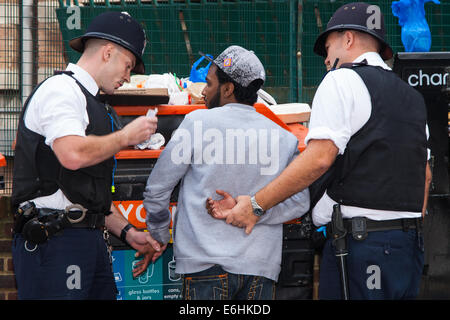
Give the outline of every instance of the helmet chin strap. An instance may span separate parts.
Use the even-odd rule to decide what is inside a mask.
[[[338,61],[339,63],[339,58],[336,58],[332,67],[330,70],[331,71],[336,69],[337,67]]]

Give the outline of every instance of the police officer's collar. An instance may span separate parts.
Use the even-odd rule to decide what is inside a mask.
[[[71,63],[70,62],[66,69],[66,71],[72,71],[73,75],[72,76],[82,84],[84,88],[86,88],[89,92],[90,93],[95,96],[98,92],[99,88],[93,77],[86,71],[81,67],[75,64]]]
[[[366,60],[368,65],[373,66],[377,66],[382,67],[382,68],[387,70],[391,70],[391,69],[383,60],[380,55],[376,52],[365,52],[353,61],[353,63],[359,63],[365,60]]]

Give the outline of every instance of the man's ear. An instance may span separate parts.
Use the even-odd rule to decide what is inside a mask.
[[[103,61],[108,62],[111,58],[115,49],[114,44],[113,46],[110,42],[102,47],[102,57]]]
[[[355,40],[356,35],[355,32],[348,30],[344,32],[344,47],[349,48],[354,45],[356,38]]]
[[[227,98],[228,98],[234,95],[234,84],[230,82],[228,82],[221,85],[221,93],[222,97]]]

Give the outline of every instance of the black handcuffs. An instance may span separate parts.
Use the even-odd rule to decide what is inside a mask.
[[[64,229],[80,222],[85,218],[87,210],[82,206],[78,204],[73,204],[69,206],[64,210],[57,210],[51,211],[47,214],[41,216],[37,211],[43,209],[36,209],[33,203],[32,208],[32,212],[28,214],[29,218],[27,222],[23,226],[21,233],[25,240],[37,245],[45,242],[50,238],[57,234]],[[73,219],[70,216],[71,209],[78,209],[81,213],[80,217]],[[21,208],[19,212],[24,212]]]

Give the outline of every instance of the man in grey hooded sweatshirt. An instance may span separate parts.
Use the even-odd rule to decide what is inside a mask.
[[[273,299],[275,286],[281,267],[283,222],[302,216],[309,208],[309,190],[305,189],[266,212],[255,209],[255,213],[261,217],[249,236],[241,229],[211,217],[205,207],[206,199],[216,191],[227,201],[235,201],[231,198],[240,194],[252,194],[279,175],[288,164],[299,154],[297,137],[256,111],[253,106],[257,99],[257,92],[266,79],[263,65],[254,53],[238,46],[230,46],[214,60],[206,56],[212,63],[206,79],[207,84],[203,92],[208,110],[196,110],[187,115],[163,151],[149,177],[144,194],[144,206],[147,213],[147,227],[152,237],[165,246],[170,240],[169,228],[172,217],[168,209],[172,191],[181,179],[173,232],[176,272],[183,275],[183,298],[188,299]],[[229,190],[228,195],[219,189]]]

